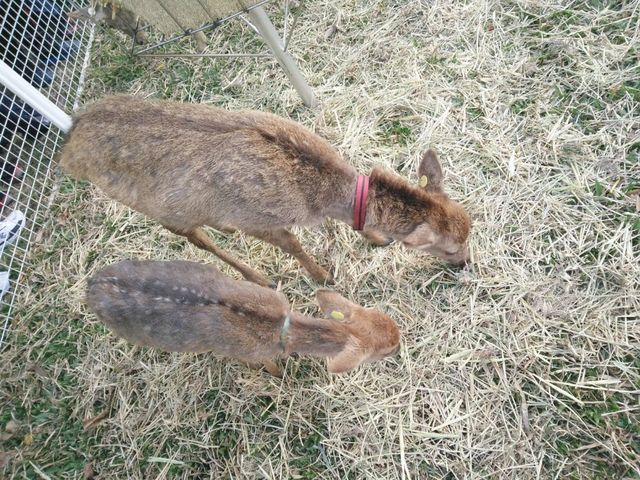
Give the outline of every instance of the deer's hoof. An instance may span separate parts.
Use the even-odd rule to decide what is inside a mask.
[[[265,287],[273,289],[277,289],[277,284],[273,281],[261,275],[253,274],[244,275],[245,280],[259,285]]]
[[[321,272],[317,272],[314,274],[312,274],[312,277],[316,282],[329,285],[333,285],[335,284],[335,280],[332,274],[324,270],[319,271]]]

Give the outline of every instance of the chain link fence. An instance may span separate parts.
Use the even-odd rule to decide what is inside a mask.
[[[53,119],[52,111],[64,116],[71,113],[77,105],[84,78],[84,72],[89,60],[89,50],[93,37],[93,25],[71,19],[68,14],[84,5],[80,2],[44,0],[0,0],[0,58],[3,72],[0,79],[0,347],[8,333],[9,322],[16,297],[27,279],[23,273],[27,261],[30,244],[41,225],[52,193],[51,171],[53,158],[64,133]],[[32,100],[34,96],[41,99],[40,103]],[[7,78],[16,78],[13,83]]]

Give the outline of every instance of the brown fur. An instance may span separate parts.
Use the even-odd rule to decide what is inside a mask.
[[[386,228],[401,234],[410,234],[417,225],[428,222],[438,230],[442,232],[448,232],[454,241],[464,243],[468,236],[470,228],[470,220],[462,208],[442,195],[427,193],[424,189],[410,184],[400,177],[386,170],[375,167],[370,176],[370,200],[376,208],[374,215],[378,222]],[[399,210],[403,211],[404,215],[400,217],[392,215]]]
[[[231,280],[212,266],[189,262],[123,261],[105,268],[88,281],[87,304],[115,334],[139,345],[180,352],[212,352],[255,365],[264,364],[271,373],[278,374],[275,359],[295,352],[329,359],[329,370],[336,373],[354,368],[362,362],[379,359],[395,351],[399,343],[399,332],[395,323],[382,312],[357,306],[333,292],[322,290],[317,293],[321,306],[344,312],[345,322],[307,317],[291,311],[284,295],[248,282]],[[286,316],[291,324],[283,329]]]
[[[319,224],[328,216],[351,223],[357,174],[354,168],[344,162],[328,142],[296,123],[267,113],[252,111],[232,112],[209,106],[118,96],[98,101],[77,117],[61,154],[62,168],[77,178],[92,181],[113,198],[160,221],[164,226],[202,248],[209,250],[240,271],[247,279],[263,285],[268,283],[264,277],[216,247],[200,228],[205,225],[224,230],[239,229],[276,245],[297,258],[318,282],[330,280],[330,275],[305,253],[297,240],[286,228]],[[469,222],[464,209],[440,192],[426,192],[389,173],[376,169],[372,175],[364,235],[379,244],[393,239],[422,250],[431,248],[418,226],[428,225],[428,237],[435,242],[454,243],[461,252],[468,234]],[[405,241],[412,232],[417,238]]]
[[[443,205],[435,196],[427,194],[424,190],[410,184],[400,177],[383,168],[374,168],[370,175],[370,184],[369,199],[372,211],[368,222],[384,225],[384,228],[401,235],[410,233],[414,230],[416,225],[422,223],[431,217],[439,228],[446,228],[446,224],[441,223],[443,216]],[[400,210],[404,211],[402,217],[393,214]]]

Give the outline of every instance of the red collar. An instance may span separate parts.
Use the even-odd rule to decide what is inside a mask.
[[[367,200],[369,185],[369,176],[359,175],[357,179],[354,204],[354,219],[353,226],[354,230],[358,231],[362,230],[365,224]]]

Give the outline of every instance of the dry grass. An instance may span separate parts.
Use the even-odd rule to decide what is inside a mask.
[[[474,219],[472,268],[458,273],[435,260],[397,247],[370,249],[345,225],[328,222],[325,228],[300,232],[304,245],[322,264],[334,266],[338,290],[360,304],[381,306],[397,320],[404,334],[401,355],[344,376],[329,377],[323,364],[309,359],[289,359],[283,381],[207,355],[173,355],[135,348],[114,338],[88,314],[82,300],[86,278],[100,268],[122,258],[183,259],[220,263],[148,220],[111,201],[91,187],[64,179],[47,227],[32,252],[31,264],[2,357],[0,400],[4,433],[0,465],[6,478],[81,478],[88,463],[101,478],[308,478],[401,479],[448,478],[635,478],[639,475],[640,221],[631,192],[640,187],[640,25],[638,1],[507,1],[434,2],[369,0],[360,2],[318,0],[301,8],[292,48],[322,103],[314,110],[305,109],[273,60],[129,60],[117,34],[104,31],[95,48],[86,100],[117,91],[271,111],[296,119],[328,138],[363,173],[379,162],[415,180],[415,163],[426,146],[436,146],[446,167],[449,195],[463,201]],[[215,235],[216,240],[275,280],[296,308],[313,312],[313,283],[295,261],[271,247],[240,235]],[[233,23],[211,41],[214,51],[263,49],[247,29]],[[325,33],[339,15],[338,32],[327,39]]]

